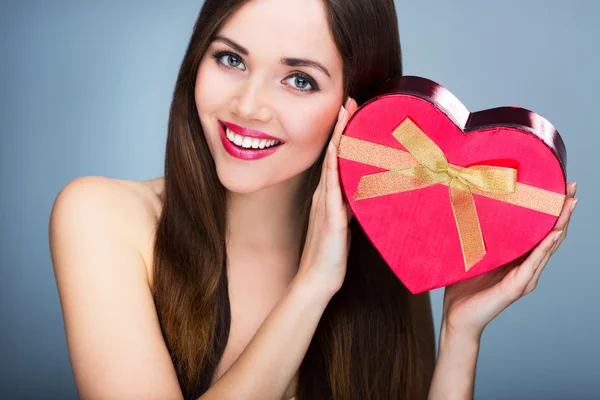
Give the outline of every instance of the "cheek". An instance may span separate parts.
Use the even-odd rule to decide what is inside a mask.
[[[210,112],[216,108],[221,107],[225,100],[225,95],[227,91],[227,82],[222,75],[215,71],[216,66],[210,65],[211,60],[203,60],[199,67],[195,84],[195,99],[198,112],[200,116]]]
[[[318,153],[323,147],[328,140],[335,124],[338,115],[337,102],[332,100],[325,102],[314,102],[308,107],[298,111],[286,121],[286,129],[295,147],[304,147]]]

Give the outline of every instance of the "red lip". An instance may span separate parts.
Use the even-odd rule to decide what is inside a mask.
[[[254,130],[247,128],[242,127],[232,123],[223,121],[220,121],[228,128],[235,133],[240,134],[238,135],[261,139],[273,140],[277,140],[282,143],[284,142],[281,139],[268,135],[263,132]]]
[[[265,157],[278,151],[281,147],[281,145],[277,145],[275,146],[262,149],[251,149],[241,148],[232,143],[229,139],[227,139],[224,127],[220,122],[219,125],[219,135],[223,146],[227,153],[236,158],[244,160],[257,160]]]

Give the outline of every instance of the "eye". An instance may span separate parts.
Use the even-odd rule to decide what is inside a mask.
[[[292,87],[292,89],[303,92],[313,92],[319,90],[318,86],[314,80],[307,75],[298,73],[293,75],[292,75],[285,80],[288,85]]]
[[[240,57],[234,53],[226,52],[217,52],[213,54],[213,58],[215,58],[219,64],[227,68],[232,68],[236,69],[245,70],[245,66],[242,61],[241,57]]]

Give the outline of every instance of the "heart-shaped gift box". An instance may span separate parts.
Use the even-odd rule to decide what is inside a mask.
[[[566,152],[564,144],[557,131],[546,119],[531,111],[516,107],[501,107],[470,113],[460,101],[446,89],[427,79],[411,75],[386,81],[379,89],[376,95],[360,107],[348,122],[340,143],[338,157],[342,188],[353,214],[373,244],[395,274],[413,294],[441,287],[479,275],[517,259],[535,247],[554,227],[566,198]]]

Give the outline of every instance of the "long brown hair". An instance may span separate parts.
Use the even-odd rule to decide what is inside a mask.
[[[230,320],[230,308],[227,287],[225,235],[226,219],[226,191],[220,182],[198,117],[194,95],[194,86],[200,60],[221,26],[245,1],[241,0],[206,0],[198,17],[178,75],[170,111],[165,166],[165,187],[162,213],[157,226],[154,254],[155,279],[153,285],[153,294],[162,330],[185,398],[194,400],[208,389],[228,339]],[[409,292],[389,269],[355,220],[351,224],[352,241],[344,284],[331,300],[322,316],[300,369],[298,399],[412,399],[421,397],[421,365],[410,306]],[[344,90],[361,104],[377,84],[388,78],[402,75],[401,53],[395,7],[392,0],[325,0],[328,22],[335,42],[343,60]],[[318,161],[308,170],[302,209],[305,224],[300,249],[304,246],[312,195],[317,186],[325,149]]]

